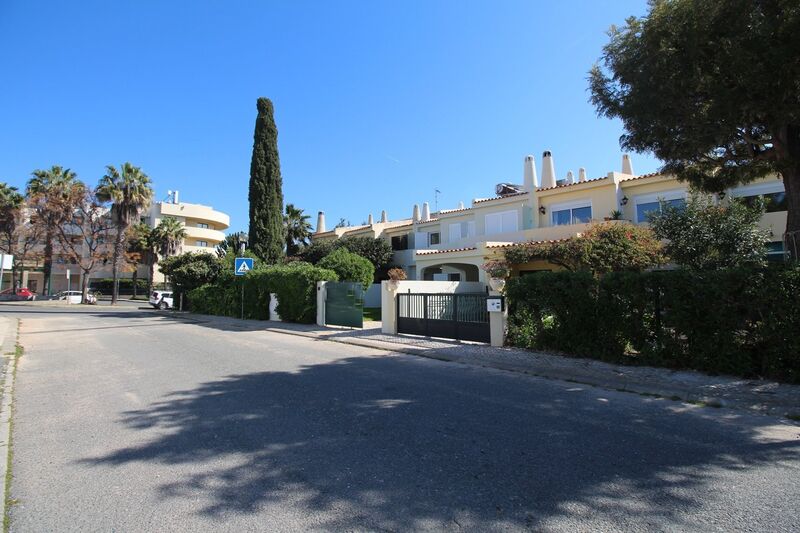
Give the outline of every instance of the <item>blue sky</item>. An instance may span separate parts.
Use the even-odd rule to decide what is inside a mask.
[[[180,189],[182,201],[211,205],[231,215],[232,230],[247,229],[247,190],[257,96],[267,96],[275,102],[285,199],[313,215],[324,209],[330,225],[342,216],[357,224],[386,208],[391,219],[410,216],[413,203],[434,202],[434,188],[440,189],[440,209],[492,195],[495,182],[521,182],[523,156],[534,153],[539,171],[542,150],[552,149],[559,178],[583,165],[591,179],[620,168],[621,123],[598,117],[588,101],[586,73],[598,58],[609,26],[646,12],[646,0],[552,2],[528,1],[261,1],[203,2],[155,1],[39,2],[4,0],[0,4],[0,180],[23,187],[32,170],[58,164],[74,169],[86,183],[96,183],[106,165],[132,161],[151,176],[159,199],[170,189]],[[635,154],[632,159],[637,174],[655,170],[659,163],[650,156]]]

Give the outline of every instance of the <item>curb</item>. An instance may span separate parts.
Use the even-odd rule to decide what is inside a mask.
[[[3,339],[1,356],[8,359],[0,388],[2,392],[2,399],[0,405],[0,509],[3,520],[3,531],[8,530],[8,492],[10,483],[8,478],[12,457],[12,417],[14,386],[18,359],[16,355],[17,337],[19,322],[6,319],[8,323],[5,328],[5,334]],[[8,350],[9,338],[13,339],[13,349]]]

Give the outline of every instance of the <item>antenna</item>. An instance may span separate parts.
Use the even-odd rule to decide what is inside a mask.
[[[441,192],[438,188],[435,188],[435,211],[437,212],[439,211],[438,206],[438,197]]]

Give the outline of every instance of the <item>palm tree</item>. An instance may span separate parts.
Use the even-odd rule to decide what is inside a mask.
[[[98,184],[97,195],[100,200],[113,202],[111,210],[112,219],[116,227],[116,233],[112,266],[113,288],[111,304],[116,304],[119,290],[119,268],[125,249],[125,239],[128,229],[144,209],[148,208],[154,194],[149,177],[139,168],[126,161],[119,171],[111,164],[106,167],[107,171]]]
[[[153,231],[156,244],[157,250],[163,257],[169,257],[177,253],[181,244],[186,236],[186,232],[182,223],[175,218],[171,217],[165,217]]]
[[[53,252],[53,246],[56,236],[58,226],[64,223],[72,216],[72,212],[65,212],[64,206],[69,206],[70,202],[64,200],[72,195],[83,190],[84,186],[77,178],[77,174],[68,169],[53,165],[49,170],[35,170],[27,185],[26,193],[35,212],[37,224],[41,224],[45,238],[44,255],[44,294],[50,293]]]
[[[248,242],[247,232],[239,231],[227,235],[224,240],[217,245],[216,251],[219,258],[224,258],[229,253],[238,253],[242,242]]]
[[[311,236],[311,224],[307,221],[311,216],[303,214],[303,210],[295,207],[293,204],[287,204],[285,208],[284,222],[286,237],[286,256],[292,256],[297,255],[301,246],[305,246],[309,237]]]

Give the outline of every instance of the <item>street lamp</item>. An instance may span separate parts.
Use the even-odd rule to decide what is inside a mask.
[[[240,257],[244,256],[245,247],[247,242],[247,238],[243,233],[239,233],[238,237],[239,247],[239,253]]]

